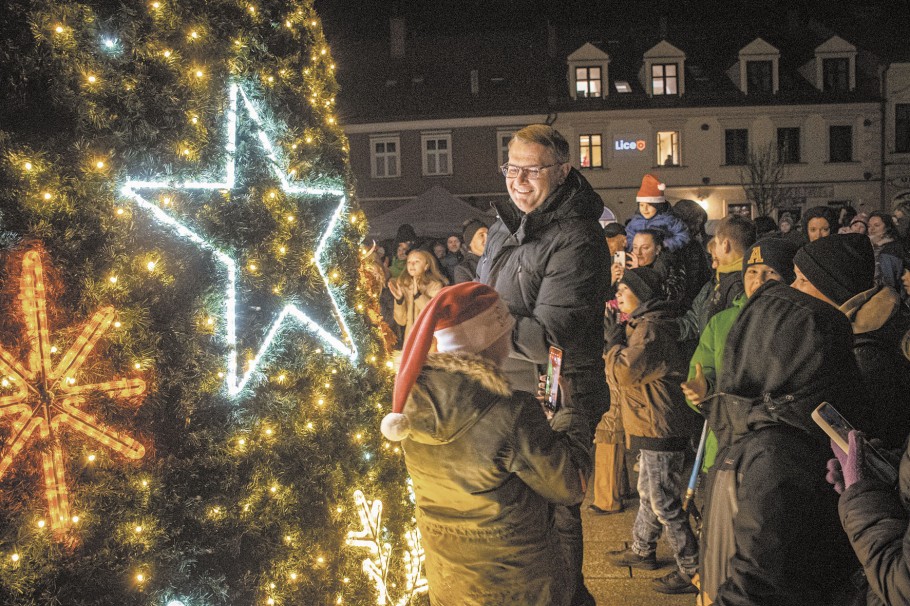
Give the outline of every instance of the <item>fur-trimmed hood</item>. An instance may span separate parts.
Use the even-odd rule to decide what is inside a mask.
[[[843,304],[840,309],[850,319],[854,334],[863,334],[881,329],[897,312],[900,305],[900,297],[891,287],[876,286],[854,296]]]
[[[409,419],[411,429],[410,440],[428,444],[447,443],[453,441],[479,421],[495,402],[513,394],[505,377],[493,362],[477,355],[465,353],[433,353],[428,355],[427,360],[405,405],[403,412]]]

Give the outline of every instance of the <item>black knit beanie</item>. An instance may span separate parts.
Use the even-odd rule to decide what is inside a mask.
[[[855,233],[835,234],[804,245],[797,253],[794,259],[795,264],[805,276],[819,291],[839,306],[857,294],[873,287],[874,283],[875,260],[871,242],[866,235]]]
[[[743,276],[749,266],[758,265],[767,265],[780,274],[786,284],[791,284],[795,278],[793,267],[794,263],[794,257],[797,251],[797,245],[790,240],[777,237],[767,237],[758,241],[745,252],[743,259]]]
[[[469,246],[474,236],[479,229],[487,227],[485,223],[477,219],[471,219],[465,223],[463,230],[462,241],[466,246]]]
[[[623,283],[632,291],[642,304],[652,299],[663,297],[662,284],[663,280],[660,274],[656,271],[648,267],[640,267],[625,270],[619,283]]]

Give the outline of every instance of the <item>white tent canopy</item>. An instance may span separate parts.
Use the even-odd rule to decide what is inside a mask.
[[[399,226],[406,223],[412,225],[419,237],[442,238],[454,233],[461,233],[463,223],[470,219],[480,219],[489,225],[492,221],[492,217],[458,198],[441,186],[434,186],[417,197],[396,209],[369,219],[368,237],[374,239],[394,238]]]

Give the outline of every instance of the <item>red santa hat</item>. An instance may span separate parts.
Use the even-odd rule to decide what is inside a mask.
[[[381,424],[381,431],[386,438],[393,441],[403,440],[410,432],[409,421],[402,411],[435,339],[436,350],[440,352],[460,352],[478,353],[488,348],[503,335],[512,330],[515,322],[506,305],[491,287],[475,282],[465,282],[441,289],[419,315],[403,347],[400,367],[394,384],[392,412],[385,416]]]
[[[666,186],[655,175],[647,174],[643,177],[641,186],[637,194],[636,201],[654,204],[666,203],[664,192]]]

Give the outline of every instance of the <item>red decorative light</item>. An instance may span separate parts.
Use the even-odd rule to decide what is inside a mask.
[[[4,476],[18,455],[28,444],[36,431],[48,448],[41,452],[44,482],[51,528],[60,535],[72,524],[62,447],[57,435],[65,426],[131,459],[141,459],[145,453],[144,446],[134,439],[107,426],[79,407],[91,393],[102,393],[113,399],[122,399],[140,395],[147,387],[142,379],[121,379],[86,385],[76,385],[73,379],[102,335],[109,329],[116,315],[112,306],[96,311],[85,325],[81,333],[54,367],[51,360],[50,333],[46,310],[46,294],[41,256],[37,251],[29,251],[24,256],[20,281],[20,299],[29,347],[27,367],[0,346],[0,371],[11,378],[16,390],[15,394],[0,397],[0,416],[16,416],[8,445],[0,459],[0,479]]]

